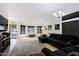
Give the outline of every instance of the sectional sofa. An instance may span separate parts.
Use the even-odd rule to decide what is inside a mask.
[[[55,51],[51,51],[51,50],[47,48],[43,48],[41,51],[44,55],[49,56],[79,56],[79,45],[75,45],[75,46],[68,47],[60,49]]]
[[[10,33],[6,32],[2,32],[1,34],[0,32],[0,56],[1,54],[10,44]]]
[[[38,38],[41,43],[48,43],[52,45],[54,45],[58,48],[62,48],[76,45],[79,45],[79,38],[73,35],[68,35],[56,34],[50,34],[48,38],[48,36],[44,34],[45,35],[40,35]]]

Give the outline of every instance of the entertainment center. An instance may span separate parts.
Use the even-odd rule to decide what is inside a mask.
[[[0,16],[0,56],[1,54],[10,44],[10,34],[11,33],[7,32],[8,28],[8,19],[7,19],[1,15]]]

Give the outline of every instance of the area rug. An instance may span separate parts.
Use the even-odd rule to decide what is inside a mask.
[[[28,56],[32,54],[40,52],[42,49],[43,48],[45,47],[37,40],[18,40],[15,45],[10,54],[10,56]]]

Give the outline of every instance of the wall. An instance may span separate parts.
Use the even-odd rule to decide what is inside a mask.
[[[53,29],[52,32],[58,34],[62,34],[62,19],[60,18],[54,18],[53,23],[52,21],[53,25]],[[55,24],[60,24],[60,30],[55,30]]]
[[[44,27],[45,26],[52,25],[52,30],[48,31],[50,30],[44,30],[43,28],[43,34],[54,33],[61,34],[62,32],[61,28],[63,27],[60,28],[60,30],[55,30],[55,24],[59,24],[59,22],[61,26],[61,20],[62,19],[56,18],[52,15],[51,16],[49,15],[45,15],[43,18],[43,15],[41,19],[41,17],[34,16],[34,18],[31,18],[27,19],[26,17],[26,20],[20,21],[16,19],[17,20],[13,19],[9,19],[9,24],[16,24],[17,26],[17,33],[18,31],[17,35],[18,33],[17,37],[20,37],[18,36],[23,37],[28,35],[26,34],[24,35],[20,35],[20,25],[26,25],[26,26],[30,25],[39,26],[43,26]],[[8,18],[8,15],[7,8],[5,8],[5,4],[1,4],[0,2],[0,14],[7,18]],[[37,34],[37,30],[36,28],[35,34],[40,35],[38,34]],[[8,30],[9,32],[9,27]],[[26,32],[27,33],[27,29]]]
[[[62,26],[62,34],[74,35],[78,37],[79,37],[79,11],[75,12],[74,12],[63,17],[62,20],[63,20],[62,23],[63,23]]]
[[[7,9],[5,8],[5,4],[1,3],[0,4],[0,14],[7,18],[8,16]]]
[[[33,23],[29,22],[27,23],[16,21],[15,21],[11,19],[10,21],[9,19],[9,24],[16,24],[17,26],[17,38],[23,38],[28,36],[27,30],[27,26],[31,26],[29,25],[34,26],[35,26],[35,34],[38,35],[40,34],[37,34],[37,31],[36,26],[44,26],[48,24],[41,24]],[[26,25],[26,34],[20,34],[20,25]],[[44,34],[44,31],[43,32]],[[46,33],[47,33],[47,32],[46,31]]]
[[[43,11],[42,10],[40,11],[39,6],[37,6],[38,7],[37,9],[34,8],[35,6],[32,5],[32,6],[30,6],[28,7],[28,5],[25,6],[25,5],[21,5],[19,6],[16,4],[16,5],[14,5],[12,4],[12,5],[9,4],[7,8],[7,4],[2,4],[0,3],[0,14],[2,14],[3,16],[8,17],[9,16],[9,17],[13,17],[13,19],[9,19],[9,24],[16,24],[17,25],[17,31],[18,33],[17,33],[18,35],[17,35],[19,37],[19,36],[22,36],[23,37],[23,36],[27,36],[27,34],[24,35],[20,35],[20,25],[25,25],[28,26],[28,25],[34,25],[34,26],[48,26],[48,25],[52,25],[52,30],[50,31],[49,30],[43,30],[43,34],[48,34],[48,33],[56,33],[56,34],[61,34],[62,33],[62,27],[61,26],[62,24],[61,24],[61,19],[57,18],[52,15],[52,12],[47,11],[45,14],[44,11],[46,10],[44,9],[44,11]],[[55,30],[55,24],[60,24],[60,30]],[[24,6],[24,8],[20,8]],[[37,30],[35,32],[37,34]],[[29,9],[29,7],[32,9]],[[24,10],[26,10],[25,12]],[[41,13],[41,12],[43,12]],[[25,17],[25,16],[27,16]],[[32,7],[33,6],[33,7]],[[32,7],[32,8],[31,7]],[[43,9],[43,8],[42,9]],[[47,8],[48,9],[48,8]],[[38,9],[38,10],[37,10]],[[30,11],[29,11],[30,10]],[[37,10],[37,11],[36,10]],[[8,28],[9,29],[9,28]],[[39,34],[38,35],[39,35]]]
[[[13,18],[13,21],[14,19],[16,23],[16,19],[18,23],[19,21],[19,24],[32,25],[36,25],[34,26],[41,25],[46,26],[44,25],[48,26],[46,25],[51,25],[52,23],[53,29],[50,31],[46,30],[45,32],[45,30],[42,32],[47,33],[51,33],[52,32],[53,33],[62,34],[62,28],[61,19],[59,18],[55,18],[53,15],[53,13],[56,13],[60,11],[65,12],[63,13],[68,14],[79,10],[78,4],[79,5],[78,3],[73,3],[75,4],[71,3],[66,4],[68,3],[64,4],[66,3],[60,4],[56,3],[58,4],[26,4],[22,3],[24,4],[20,3],[22,4],[12,3],[8,4],[10,3],[7,4],[6,2],[6,7],[8,10],[8,15]],[[60,22],[60,30],[55,30],[55,24],[59,24]]]
[[[41,35],[37,33],[36,25],[37,26],[43,26],[44,29],[44,26],[48,27],[48,25],[52,25],[52,30],[48,31],[50,30],[47,30],[43,29],[43,34],[53,33],[60,34],[62,33],[62,29],[61,24],[62,26],[61,22],[61,18],[51,17],[50,19],[45,21],[46,20],[37,19],[34,21],[30,20],[32,21],[25,20],[27,21],[21,22],[13,19],[9,19],[9,24],[16,24],[17,26],[17,38],[23,38],[28,36],[27,30],[27,26],[26,29],[26,34],[20,34],[20,25],[24,25],[29,26],[30,25],[35,26],[35,33],[37,36]],[[55,30],[55,24],[60,24],[60,30]]]
[[[58,33],[58,34],[61,34],[61,27],[60,30],[55,30],[55,24],[59,24],[62,21],[55,17],[54,16],[53,13],[58,11],[56,11],[58,7],[57,8],[51,8],[54,7],[55,5],[52,4],[18,4],[16,3],[16,4],[13,4],[11,3],[11,4],[6,4],[6,7],[8,9],[8,15],[9,15],[9,17],[13,18],[13,20],[14,22],[18,22],[18,24],[16,23],[18,25],[19,24],[19,27],[20,25],[25,24],[27,27],[28,25],[34,25],[34,26],[42,25],[42,26],[48,26],[48,25],[52,25],[53,26],[53,29],[51,31],[45,30],[43,31],[44,34],[47,34],[47,33]],[[52,10],[56,9],[55,11]],[[12,19],[10,21],[12,21]],[[58,5],[59,6],[59,5]]]
[[[0,4],[0,15],[1,15],[6,18],[8,19],[8,13],[6,7],[5,9],[5,4],[1,3]]]

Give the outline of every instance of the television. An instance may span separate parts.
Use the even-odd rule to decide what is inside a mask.
[[[8,27],[8,19],[1,15],[0,16],[0,32],[3,31],[7,31]]]

